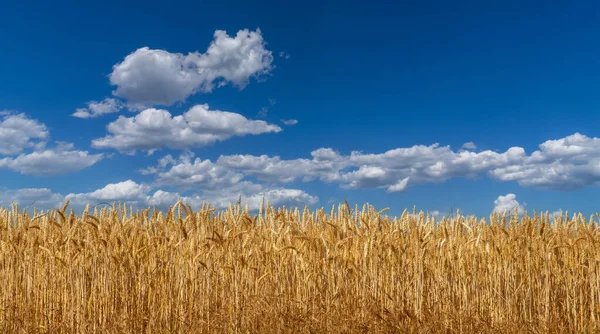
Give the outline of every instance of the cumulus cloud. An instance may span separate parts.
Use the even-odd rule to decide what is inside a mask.
[[[298,189],[274,188],[267,188],[262,185],[245,181],[237,184],[231,187],[212,191],[208,191],[204,193],[204,198],[212,205],[219,207],[225,207],[231,203],[237,202],[241,198],[243,205],[247,202],[251,210],[256,210],[260,207],[261,203],[269,201],[270,205],[277,206],[289,206],[287,207],[297,206],[302,207],[306,205],[315,205],[318,201],[318,197],[310,195],[303,191]]]
[[[184,198],[184,200],[197,203],[205,200],[218,207],[222,207],[238,200],[241,195],[243,203],[248,202],[251,208],[258,208],[263,199],[270,201],[272,205],[311,205],[317,203],[318,197],[312,196],[299,189],[291,189],[269,186],[252,182],[244,179],[253,171],[259,170],[259,165],[274,162],[254,161],[244,161],[244,156],[236,156],[235,160],[211,162],[210,160],[194,159],[194,154],[188,151],[176,158],[168,155],[158,160],[158,164],[141,170],[141,174],[155,174],[154,187],[166,186],[175,187],[180,190],[188,190],[201,191],[203,194]],[[173,196],[166,193],[161,193],[161,197],[170,198]],[[276,183],[282,181],[280,177],[273,181]],[[281,168],[285,166],[276,166],[273,168]],[[241,173],[243,169],[246,173]]]
[[[522,147],[512,147],[503,152],[483,151],[479,152],[463,151],[454,152],[447,146],[441,147],[437,144],[399,148],[376,154],[372,154],[355,151],[346,156],[329,148],[321,148],[310,153],[312,158],[282,159],[278,156],[259,155],[222,155],[216,161],[193,159],[192,152],[185,152],[177,160],[169,155],[160,159],[158,165],[144,169],[142,173],[155,175],[155,182],[160,185],[173,185],[179,187],[193,187],[207,191],[234,187],[247,182],[252,178],[272,185],[319,180],[326,183],[335,183],[345,189],[359,189],[372,188],[383,189],[390,193],[406,191],[409,187],[426,183],[439,183],[455,177],[473,178],[485,175],[502,180],[515,180],[507,177],[509,171],[535,167],[542,172],[550,168],[572,168],[597,164],[596,140],[578,134],[559,140],[549,141],[539,146],[543,149],[527,155]],[[588,174],[565,173],[562,178],[546,178],[553,189],[563,189],[567,183],[571,187],[584,181],[594,186],[594,170],[588,166]],[[537,186],[536,179],[541,176],[533,174],[521,174],[517,181],[526,186]],[[509,194],[497,200],[498,208],[516,203],[516,198]]]
[[[511,193],[504,196],[499,196],[494,202],[495,207],[493,211],[497,212],[502,214],[507,211],[510,213],[514,212],[514,210],[518,205],[518,214],[522,216],[525,212],[526,203],[520,204],[516,199],[516,195]]]
[[[16,114],[11,112],[6,111],[0,116],[4,116],[0,124],[0,155],[15,155],[20,153],[27,148],[33,148],[39,145],[39,140],[46,141],[49,136],[49,132],[46,126],[38,121],[28,117],[23,113]],[[38,139],[38,143],[34,142]]]
[[[33,211],[33,207],[46,210],[50,208],[56,208],[64,204],[65,198],[62,194],[54,193],[48,188],[30,188],[14,189],[0,188],[0,206],[10,207],[10,204],[14,202],[20,206],[19,210],[26,209],[31,213]]]
[[[8,169],[25,175],[46,176],[60,175],[78,171],[93,165],[103,158],[103,154],[90,154],[86,151],[76,150],[72,143],[56,142],[55,147],[46,147],[50,135],[46,126],[38,121],[30,118],[22,113],[18,114],[11,112],[3,113],[4,118],[0,124],[0,168]],[[24,153],[25,149],[32,149],[32,152]]]
[[[317,179],[326,182],[337,182],[344,189],[382,188],[389,192],[401,192],[412,186],[425,183],[439,183],[455,177],[476,178],[485,175],[500,181],[516,181],[523,186],[560,190],[568,190],[600,185],[600,140],[577,134],[561,139],[548,141],[540,145],[541,150],[528,155],[522,147],[512,147],[501,153],[488,150],[479,152],[463,150],[454,151],[448,146],[441,147],[438,143],[427,146],[420,145],[404,148],[399,148],[376,154],[372,154],[355,151],[348,155],[341,155],[329,148],[322,148],[311,153],[312,159],[296,159],[284,160],[277,156],[232,155],[219,157],[215,164],[264,181],[279,183],[287,183],[299,180],[307,182]]]
[[[170,155],[160,159],[158,166],[142,170],[142,174],[156,174],[156,185],[164,185],[175,186],[181,189],[195,189],[210,190],[221,189],[232,186],[240,182],[244,176],[224,166],[217,165],[208,160],[202,160],[198,157],[193,161],[190,159],[195,155],[190,152],[186,152],[177,160]]]
[[[440,147],[437,143],[429,146],[417,145],[407,148],[398,148],[379,154],[364,154],[356,151],[342,158],[347,161],[348,165],[359,169],[343,173],[341,178],[345,181],[344,187],[351,188],[386,188],[388,192],[404,191],[408,185],[413,185],[425,183],[439,183],[454,177],[475,177],[481,173],[523,159],[524,151],[519,148],[512,148],[503,153],[498,153],[490,151],[485,151],[477,153],[468,151],[454,152],[448,146]]]
[[[87,102],[87,107],[83,108],[78,108],[71,116],[85,119],[98,117],[107,114],[119,112],[123,107],[121,102],[113,98],[106,98],[102,101],[91,101]]]
[[[539,145],[540,150],[534,152],[516,163],[508,164],[490,171],[490,175],[497,180],[506,181],[516,181],[523,186],[564,191],[581,189],[585,187],[600,185],[600,139],[589,137],[576,133],[561,139],[555,140],[549,140]]]
[[[0,203],[8,205],[13,202],[23,207],[35,207],[39,210],[48,210],[61,207],[67,199],[70,200],[70,207],[80,213],[87,204],[94,205],[117,202],[124,203],[138,209],[153,207],[164,210],[173,205],[181,199],[185,204],[190,204],[195,211],[200,208],[203,202],[210,203],[213,207],[224,209],[230,204],[234,204],[241,196],[243,204],[248,203],[251,210],[257,210],[263,201],[269,201],[271,205],[277,206],[286,205],[296,206],[313,205],[318,202],[318,197],[312,196],[299,189],[267,188],[262,185],[246,182],[242,182],[230,187],[188,196],[183,196],[176,192],[171,192],[158,189],[146,184],[141,184],[131,180],[109,184],[104,187],[88,193],[72,193],[65,195],[53,192],[46,188],[36,188],[14,189],[0,188]]]
[[[258,178],[263,181],[285,183],[293,182],[298,179],[308,182],[317,179],[326,182],[332,182],[340,179],[340,170],[344,168],[347,164],[337,153],[330,149],[321,149],[312,152],[313,159],[304,159],[282,160],[279,156],[271,157],[264,155],[259,156],[247,155],[239,155],[221,156],[217,161],[217,165],[226,167]]]
[[[215,31],[214,38],[205,53],[191,52],[186,55],[179,53],[173,53],[163,50],[145,47],[138,49],[129,55],[120,63],[114,65],[110,78],[110,83],[118,87],[112,92],[116,96],[126,99],[130,103],[147,106],[158,105],[169,106],[199,92],[211,92],[215,86],[220,87],[230,83],[242,89],[247,85],[252,77],[257,77],[270,73],[272,67],[273,57],[272,52],[266,49],[266,44],[260,30],[252,31],[245,29],[239,31],[232,37],[222,30]]]
[[[308,182],[318,180],[328,183],[339,183],[341,187],[346,189],[383,188],[390,192],[403,192],[411,185],[432,182],[442,182],[452,177],[466,176],[471,177],[483,172],[514,162],[522,158],[525,153],[521,150],[512,148],[503,153],[487,151],[478,153],[468,152],[453,152],[448,148],[436,144],[429,146],[416,145],[410,148],[402,148],[388,151],[381,154],[365,154],[353,151],[350,155],[342,155],[330,148],[322,148],[311,152],[312,159],[303,158],[287,160],[282,159],[278,156],[230,155],[222,155],[214,163],[208,160],[178,161],[169,156],[160,159],[158,167],[149,167],[141,172],[146,173],[155,173],[160,184],[197,185],[222,184],[226,180],[239,181],[246,177],[254,177],[260,181],[280,184],[298,181]],[[172,165],[170,171],[164,168],[168,165]]]
[[[201,147],[236,136],[255,135],[283,131],[280,127],[261,120],[250,120],[240,114],[217,110],[210,110],[207,104],[194,106],[182,115],[172,116],[167,110],[153,109],[146,109],[134,117],[129,118],[121,116],[106,127],[110,135],[92,141],[92,146],[96,148],[113,148],[123,153],[134,154],[138,150],[152,151],[165,147],[176,149],[184,149],[194,147]]]
[[[16,157],[12,157],[0,158],[0,168],[5,168],[25,175],[44,176],[51,176],[62,175],[78,171],[90,167],[95,164],[103,158],[103,154],[90,154],[86,151],[75,150],[72,144],[68,143],[58,142],[58,145],[54,148],[36,151],[26,154],[21,154]]]
[[[92,201],[136,201],[145,199],[150,188],[149,186],[142,184],[138,184],[130,179],[126,181],[107,185],[105,187],[89,193],[77,194],[70,194],[65,196],[73,201],[85,203]]]

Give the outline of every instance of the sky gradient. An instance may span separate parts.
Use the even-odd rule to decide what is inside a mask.
[[[44,209],[59,206],[68,198],[76,209],[87,203],[124,201],[139,208],[149,206],[168,207],[181,197],[196,208],[205,200],[221,208],[241,197],[254,208],[265,198],[277,206],[329,207],[346,199],[352,204],[368,203],[396,215],[411,207],[443,215],[459,207],[463,213],[483,216],[519,205],[526,210],[595,213],[600,181],[599,97],[600,59],[600,5],[596,2],[559,3],[535,2],[422,2],[418,4],[377,2],[210,2],[99,2],[92,4],[61,1],[51,2],[7,1],[0,3],[0,171],[0,204],[9,205],[11,201]]]

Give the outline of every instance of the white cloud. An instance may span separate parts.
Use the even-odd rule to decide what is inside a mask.
[[[301,190],[296,189],[274,188],[266,188],[262,185],[246,181],[227,188],[205,192],[203,197],[212,205],[219,207],[225,207],[231,203],[237,202],[241,198],[242,204],[248,203],[251,210],[257,210],[263,201],[269,201],[272,206],[298,206],[302,207],[306,205],[315,205],[318,201],[318,197],[312,196]]]
[[[106,98],[102,101],[89,101],[86,108],[78,108],[71,116],[85,119],[98,117],[107,114],[119,112],[123,107],[121,102],[113,98]]]
[[[318,179],[325,182],[332,182],[340,179],[340,175],[339,171],[344,168],[344,163],[338,155],[330,149],[321,149],[313,152],[313,160],[305,159],[281,160],[279,156],[271,157],[264,155],[259,156],[245,155],[220,156],[215,164],[235,170],[240,171],[244,174],[254,176],[263,181],[285,183],[292,182],[300,178],[306,182]]]
[[[286,120],[283,120],[283,122],[284,124],[290,126],[295,125],[299,122],[295,119],[290,119]]]
[[[103,158],[103,154],[90,154],[86,151],[75,150],[73,144],[58,141],[56,146],[52,148],[46,148],[46,144],[49,137],[49,132],[46,126],[38,121],[30,118],[23,114],[16,114],[12,112],[8,112],[3,115],[4,119],[0,123],[0,155],[10,155],[6,157],[0,157],[0,167],[28,175],[44,176],[59,175],[78,171],[93,165]],[[24,149],[34,149],[29,153],[24,153]]]
[[[477,149],[477,146],[472,142],[466,142],[468,143],[464,143],[461,148],[465,150],[472,150]]]
[[[0,155],[15,155],[20,153],[27,148],[34,148],[37,144],[32,140],[47,140],[49,136],[49,132],[46,126],[36,120],[31,119],[24,114],[23,113],[15,114],[11,112],[5,112],[0,116],[4,116],[3,120],[0,123]]]
[[[241,195],[242,204],[248,203],[251,210],[258,209],[263,200],[268,201],[274,206],[289,205],[297,206],[312,205],[318,203],[318,197],[312,196],[299,189],[271,188],[266,188],[262,185],[249,182],[243,182],[230,186],[189,196],[182,196],[178,193],[165,191],[161,189],[153,190],[152,186],[144,184],[139,184],[131,180],[107,185],[103,188],[89,193],[69,194],[63,197],[55,194],[48,194],[55,202],[62,203],[65,199],[70,199],[74,208],[81,209],[88,203],[93,205],[104,202],[108,203],[119,202],[134,206],[138,209],[150,206],[155,206],[163,210],[174,204],[180,199],[186,204],[190,204],[196,210],[200,208],[203,202],[209,203],[214,207],[222,209],[238,201]]]
[[[244,156],[227,157],[227,161],[219,160],[215,163],[197,158],[192,162],[193,153],[187,152],[175,160],[170,154],[160,159],[157,166],[143,169],[142,174],[156,174],[155,186],[173,186],[183,190],[191,190],[202,191],[202,196],[187,198],[190,202],[201,202],[200,199],[205,200],[214,205],[223,206],[236,201],[241,195],[244,202],[248,201],[251,208],[258,208],[264,197],[274,205],[311,205],[317,202],[318,198],[307,194],[303,191],[297,189],[273,188],[243,180],[245,175],[238,171],[243,170],[257,176],[262,179],[258,170],[267,164],[272,164],[266,169],[275,168],[281,171],[287,168],[301,168],[307,165],[289,164],[278,166],[276,161],[244,160]],[[274,175],[276,182],[286,181],[290,182],[293,180],[285,180],[286,175]]]
[[[211,190],[230,187],[240,182],[244,176],[239,173],[237,173],[226,167],[214,164],[209,160],[202,160],[197,158],[192,162],[193,153],[189,153],[182,155],[177,161],[169,155],[159,160],[159,165],[151,170],[142,170],[143,173],[150,174],[156,174],[156,185],[162,185],[175,186],[184,189]],[[167,170],[170,165],[171,167]]]
[[[575,170],[579,167],[580,174],[562,172],[562,178],[545,178],[554,190],[568,185],[572,188],[586,180],[587,184],[594,185],[594,170],[589,166],[600,166],[596,157],[600,155],[595,148],[595,140],[576,135],[560,140],[547,142],[541,145],[542,149],[528,156],[522,147],[512,147],[502,153],[487,150],[482,152],[462,151],[455,152],[448,147],[440,147],[437,143],[429,146],[417,145],[406,148],[399,148],[378,154],[367,154],[355,151],[348,155],[342,155],[329,148],[322,148],[311,152],[312,159],[282,159],[278,156],[230,155],[222,155],[214,162],[198,159],[192,162],[190,153],[177,160],[168,155],[159,161],[159,166],[148,168],[142,171],[147,174],[156,174],[156,181],[162,185],[175,185],[181,187],[188,185],[205,189],[217,189],[222,186],[228,187],[244,182],[248,176],[272,184],[284,184],[298,181],[307,182],[318,180],[328,183],[338,183],[341,188],[348,189],[381,188],[391,193],[405,191],[411,186],[426,183],[439,183],[455,177],[473,178],[486,174],[494,178],[504,180],[515,180],[508,172],[526,170],[535,166],[539,174],[521,174],[517,180],[523,185],[538,186],[535,182],[540,175],[548,174],[547,169],[570,168]],[[568,145],[577,147],[562,147]]]
[[[204,146],[236,136],[255,135],[282,131],[280,127],[261,120],[251,120],[237,113],[215,110],[210,110],[207,104],[194,106],[182,115],[173,117],[167,110],[151,109],[146,109],[134,117],[128,118],[121,116],[115,121],[109,124],[107,128],[110,135],[92,141],[92,146],[96,148],[113,148],[123,153],[133,154],[138,150],[146,150],[151,152],[158,149],[166,147],[177,149],[181,149]]]
[[[26,154],[21,154],[15,158],[9,157],[0,159],[0,168],[6,168],[26,175],[43,176],[51,176],[62,175],[78,171],[90,167],[95,164],[103,158],[103,154],[90,154],[86,151],[74,150],[72,144],[63,143],[59,143],[56,148],[33,152]]]
[[[405,190],[408,184],[413,185],[425,183],[436,183],[443,182],[453,177],[474,177],[481,173],[520,160],[524,155],[524,151],[519,148],[512,148],[503,153],[497,153],[490,151],[485,151],[477,153],[464,151],[460,152],[453,152],[448,146],[440,148],[437,143],[429,146],[417,145],[407,148],[399,148],[380,154],[364,154],[360,152],[352,152],[350,156],[341,158],[347,161],[349,166],[358,167],[358,170],[343,173],[342,179],[347,183],[343,186],[350,188],[387,188],[389,192]]]
[[[401,192],[405,190],[407,188],[410,177],[406,177],[397,183],[388,187],[388,192]]]
[[[600,139],[591,139],[577,134],[560,140],[547,142],[541,145],[542,149],[528,156],[522,147],[512,147],[502,153],[494,152],[489,150],[478,152],[461,150],[457,152],[453,151],[447,146],[441,148],[437,143],[429,146],[417,145],[406,148],[399,148],[378,154],[366,154],[355,151],[348,155],[341,155],[328,148],[322,148],[311,153],[312,159],[298,159],[284,160],[277,156],[232,155],[219,157],[215,164],[241,173],[245,176],[253,176],[262,181],[278,183],[287,183],[299,180],[306,182],[318,179],[324,182],[338,182],[342,188],[382,188],[390,192],[403,192],[410,186],[426,183],[439,183],[455,177],[475,178],[485,173],[493,178],[505,181],[517,180],[521,185],[554,189],[569,189],[591,185],[600,185],[600,143],[596,144]]]
[[[64,204],[65,199],[63,195],[54,193],[50,189],[44,188],[30,188],[14,189],[0,188],[0,206],[10,207],[10,204],[13,202],[19,205],[19,210],[27,209],[30,214],[33,212],[33,207],[46,210],[46,209],[59,207]]]
[[[522,186],[564,191],[581,189],[590,186],[600,186],[600,138],[589,138],[589,137],[576,133],[561,139],[555,140],[549,140],[539,145],[540,150],[534,152],[529,156],[525,157],[519,161],[491,170],[490,175],[497,180],[506,181],[516,181]]]
[[[134,104],[149,106],[156,105],[162,105],[169,106],[176,102],[181,101],[198,92],[210,92],[214,89],[215,85],[219,87],[230,83],[242,89],[247,85],[251,77],[261,76],[270,72],[272,68],[273,57],[272,52],[265,48],[266,44],[260,30],[252,31],[246,29],[238,31],[236,37],[230,37],[225,31],[219,30],[215,31],[213,40],[205,53],[191,52],[186,55],[179,53],[173,53],[163,50],[151,49],[147,47],[141,48],[130,54],[120,63],[115,65],[110,76],[110,83],[118,87],[112,92],[116,96],[121,97]]]
[[[245,156],[231,156],[213,163],[209,160],[193,159],[194,153],[187,151],[175,160],[170,154],[158,160],[158,165],[141,170],[142,174],[155,174],[154,187],[166,186],[175,187],[179,190],[188,190],[199,191],[203,194],[183,198],[192,203],[200,203],[204,200],[219,207],[224,207],[242,197],[244,203],[248,200],[250,208],[258,208],[264,197],[274,205],[311,205],[317,202],[318,198],[310,195],[301,190],[268,186],[244,180],[246,176],[253,175],[262,180],[260,169],[266,167],[267,171],[273,168],[284,173],[285,168],[297,168],[308,167],[308,165],[298,165],[298,161],[282,166],[277,164],[278,158],[271,161],[262,161],[260,157],[256,159],[245,160]],[[290,182],[293,180],[285,180],[286,174],[273,175],[275,183],[282,182]],[[331,152],[323,150],[315,153],[315,155],[329,156],[331,159]],[[170,193],[160,193],[156,196],[167,198],[174,198]],[[319,160],[326,164],[327,160]],[[264,176],[269,177],[268,171]],[[318,173],[311,176],[317,177]]]
[[[343,156],[329,148],[322,148],[311,152],[312,159],[302,159],[282,160],[279,156],[270,157],[266,155],[257,156],[249,155],[220,156],[215,165],[225,167],[248,176],[253,176],[262,181],[281,183],[293,182],[299,179],[306,182],[318,179],[324,182],[339,182],[343,188],[385,188],[389,192],[402,192],[410,185],[432,182],[442,182],[452,177],[467,176],[471,177],[496,167],[505,165],[523,157],[522,150],[512,148],[502,154],[488,151],[478,153],[468,152],[453,153],[447,146],[441,148],[436,144],[429,146],[418,145],[408,148],[402,148],[388,151],[382,154],[366,154],[355,152],[348,156]]]
[[[526,206],[526,203],[520,204],[516,199],[516,195],[511,193],[504,196],[499,196],[494,202],[495,207],[493,211],[503,214],[506,210],[509,213],[513,213],[515,208],[518,206],[518,214],[523,215],[525,211],[524,207]]]
[[[107,185],[105,187],[89,193],[77,194],[70,194],[65,196],[75,202],[87,203],[87,202],[110,201],[137,201],[146,199],[147,193],[150,189],[149,185],[139,184],[131,180]]]
[[[317,179],[327,182],[339,182],[343,188],[383,188],[390,192],[404,191],[409,186],[425,183],[439,183],[455,177],[475,178],[486,172],[493,178],[505,181],[517,180],[521,184],[527,186],[545,186],[552,189],[571,188],[600,182],[600,145],[594,146],[596,140],[576,135],[557,141],[550,141],[541,145],[543,149],[528,156],[522,147],[512,147],[502,153],[487,150],[479,152],[461,150],[457,152],[453,151],[447,146],[441,148],[437,143],[429,146],[417,145],[406,148],[399,148],[378,154],[366,154],[356,151],[343,157],[329,149],[322,149],[312,152],[313,159],[301,159],[283,160],[278,157],[243,155],[221,156],[216,163],[265,181],[285,183],[297,180],[310,181]],[[566,143],[581,146],[565,148]]]
[[[385,186],[389,184],[391,176],[389,175],[387,170],[379,166],[362,165],[358,170],[354,171],[344,174],[343,179],[349,183],[344,186],[346,188],[376,188]]]

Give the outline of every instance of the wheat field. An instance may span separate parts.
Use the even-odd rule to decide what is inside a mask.
[[[333,206],[331,212],[265,207],[255,215],[239,204],[218,212],[206,203],[198,212],[179,202],[164,213],[151,208],[135,212],[120,203],[90,212],[89,204],[81,216],[68,209],[68,201],[62,209],[30,214],[14,205],[0,210],[0,332],[5,333],[339,333],[534,333],[598,332],[600,319],[599,234],[597,215],[587,219],[581,215],[552,217],[546,213],[520,217],[513,213],[491,215],[488,220],[461,216],[439,220],[414,210],[392,218],[368,205],[351,207],[348,203]]]

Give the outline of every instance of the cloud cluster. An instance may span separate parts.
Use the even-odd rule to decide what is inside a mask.
[[[401,192],[412,186],[425,183],[439,183],[455,177],[475,178],[485,175],[500,181],[516,181],[523,186],[557,190],[572,190],[600,184],[600,138],[590,138],[577,133],[562,139],[548,141],[540,145],[540,149],[528,156],[522,147],[511,147],[504,152],[464,150],[454,151],[448,146],[441,147],[437,144],[399,148],[376,154],[367,154],[355,151],[348,155],[342,155],[330,148],[323,148],[313,151],[311,159],[302,158],[285,160],[277,156],[259,155],[222,155],[214,162],[206,160],[178,161],[170,158],[171,169],[156,170],[157,178],[167,184],[197,184],[217,180],[217,176],[237,182],[245,177],[250,176],[264,182],[284,184],[299,181],[307,182],[318,180],[328,183],[337,183],[344,189],[381,188],[389,192]]]
[[[250,120],[240,114],[217,110],[210,110],[207,104],[194,106],[180,116],[173,116],[165,110],[151,108],[145,110],[133,117],[120,116],[117,120],[108,124],[107,129],[110,134],[104,137],[92,141],[92,146],[96,148],[112,148],[127,154],[135,154],[137,150],[146,150],[152,152],[158,149],[166,147],[176,149],[182,149],[204,146],[228,139],[234,136],[257,135],[267,133],[276,133],[282,131],[280,127],[261,120]]]
[[[33,206],[41,210],[47,210],[60,207],[68,198],[71,203],[71,207],[80,212],[87,204],[96,205],[103,203],[109,203],[118,202],[130,205],[137,209],[148,207],[156,207],[163,210],[174,204],[180,199],[186,204],[190,204],[195,210],[199,209],[204,201],[215,207],[222,209],[242,198],[242,204],[248,203],[250,210],[257,210],[263,202],[269,201],[272,206],[296,206],[313,205],[318,202],[318,197],[312,196],[301,190],[281,188],[267,188],[262,185],[249,182],[242,182],[230,187],[188,196],[182,196],[176,192],[170,192],[155,188],[146,184],[139,184],[131,180],[118,183],[109,184],[102,188],[88,193],[73,193],[65,195],[54,193],[49,189],[45,188],[22,189],[14,190],[0,188],[0,203],[9,203],[14,202],[22,207]]]
[[[186,55],[179,53],[173,53],[163,50],[143,47],[126,56],[122,62],[114,65],[110,78],[110,84],[118,87],[113,91],[114,95],[125,99],[130,103],[149,107],[155,105],[169,106],[176,102],[181,101],[198,92],[211,92],[215,87],[220,87],[230,83],[242,89],[246,86],[251,78],[267,74],[272,70],[273,53],[265,48],[266,44],[260,30],[252,31],[245,29],[239,31],[232,37],[222,30],[215,31],[213,40],[205,53],[191,52]]]
[[[104,154],[90,154],[86,151],[76,150],[72,143],[59,142],[53,147],[46,147],[50,135],[46,126],[42,123],[28,117],[24,114],[3,113],[3,119],[0,123],[0,168],[8,169],[25,175],[50,176],[72,173],[91,166],[103,159]],[[25,153],[25,149],[31,149],[33,152]]]

